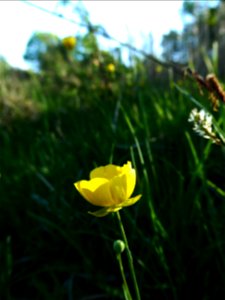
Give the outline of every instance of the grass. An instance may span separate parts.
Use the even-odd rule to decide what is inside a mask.
[[[0,200],[0,224],[2,229],[0,236],[0,258],[1,262],[0,281],[1,298],[6,300],[65,299],[123,299],[122,280],[113,249],[113,242],[122,237],[114,214],[100,219],[86,214],[90,207],[79,195],[73,187],[73,183],[82,178],[87,178],[90,170],[97,166],[105,165],[111,162],[120,165],[131,159],[138,173],[136,192],[143,195],[141,201],[134,206],[123,210],[121,214],[133,254],[135,267],[142,299],[189,299],[193,297],[200,299],[216,299],[225,294],[224,287],[225,278],[224,239],[225,212],[224,199],[225,182],[224,163],[224,150],[195,135],[187,121],[193,103],[172,85],[152,84],[148,82],[141,87],[135,86],[135,80],[131,87],[118,85],[116,92],[94,90],[86,91],[81,100],[79,93],[64,97],[53,97],[36,81],[31,91],[34,108],[39,107],[36,118],[30,118],[31,113],[23,115],[13,113],[9,121],[0,126],[1,153],[0,158],[1,173]],[[221,121],[224,125],[224,110],[221,109]],[[127,273],[128,285],[131,280]],[[125,259],[125,271],[127,266]]]

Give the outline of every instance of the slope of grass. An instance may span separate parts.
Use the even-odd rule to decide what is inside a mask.
[[[63,97],[53,97],[36,82],[32,90],[32,101],[38,104],[38,115],[35,119],[15,114],[7,124],[2,124],[0,130],[1,149],[0,162],[1,169],[0,210],[1,235],[0,246],[1,269],[0,284],[2,299],[47,299],[123,299],[121,278],[113,249],[113,241],[121,236],[118,225],[113,215],[98,219],[86,213],[91,207],[79,196],[72,184],[79,179],[88,178],[89,172],[95,167],[112,163],[120,165],[131,159],[137,171],[137,186],[135,192],[143,195],[139,203],[122,211],[122,216],[133,253],[135,266],[141,293],[143,299],[189,299],[193,297],[200,299],[217,299],[220,294],[224,295],[224,227],[225,223],[224,190],[224,153],[222,149],[195,135],[187,121],[189,112],[193,105],[187,98],[170,85],[163,86],[147,82],[141,87],[135,86],[135,81],[129,86],[119,84],[116,90],[87,90],[81,103],[79,93]]]

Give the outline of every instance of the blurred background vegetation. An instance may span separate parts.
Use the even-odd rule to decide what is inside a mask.
[[[24,57],[32,65],[32,70],[28,71],[12,68],[4,59],[0,59],[0,207],[0,299],[6,300],[93,299],[123,299],[122,281],[112,244],[121,235],[114,215],[99,219],[87,214],[90,207],[72,186],[75,181],[86,178],[94,167],[113,163],[119,166],[131,160],[137,171],[137,192],[143,195],[139,203],[121,212],[132,250],[142,299],[217,299],[225,297],[225,242],[224,238],[225,218],[225,149],[196,136],[187,120],[191,109],[195,106],[193,99],[211,111],[224,131],[225,115],[224,102],[214,113],[207,93],[201,91],[195,81],[186,76],[184,72],[176,72],[177,68],[181,70],[186,66],[204,77],[210,73],[215,73],[223,86],[225,78],[225,1],[220,1],[212,7],[206,2],[193,2],[185,1],[183,5],[184,30],[180,33],[173,31],[165,34],[162,41],[163,51],[162,61],[152,58],[151,53],[142,56],[130,46],[130,64],[125,64],[121,57],[122,46],[110,51],[102,51],[97,38],[103,27],[90,24],[87,11],[80,11],[81,20],[86,26],[86,34],[72,37],[72,45],[47,32],[37,32],[29,39]],[[64,6],[69,1],[61,1]]]

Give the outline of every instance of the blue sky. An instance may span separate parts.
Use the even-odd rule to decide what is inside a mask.
[[[153,48],[154,52],[158,54],[160,49],[160,42],[162,35],[173,29],[181,30],[183,25],[180,12],[182,5],[182,0],[172,1],[127,1],[108,1],[86,0],[82,2],[89,12],[92,23],[102,25],[110,35],[124,42],[129,42],[133,45],[141,49],[150,47],[150,32],[154,41]],[[0,56],[2,56],[13,66],[21,68],[29,68],[23,58],[27,43],[33,32],[37,31],[54,33],[61,38],[70,35],[75,35],[83,29],[71,23],[59,18],[50,15],[26,4],[27,1],[16,1],[0,0]],[[64,13],[68,18],[72,18],[79,22],[78,16],[71,12],[69,7],[63,9],[56,1],[35,0],[37,1],[28,1],[47,9],[60,13]],[[115,47],[117,45],[101,38],[100,42],[103,48]],[[77,2],[73,0],[73,5]]]

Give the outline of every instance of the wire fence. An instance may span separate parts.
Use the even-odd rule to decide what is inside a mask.
[[[28,1],[22,1],[25,3],[30,6],[43,12],[54,16],[76,25],[80,27],[86,28],[89,32],[92,32],[99,36],[117,43],[120,47],[124,47],[136,53],[140,54],[145,58],[154,62],[155,63],[160,65],[165,68],[169,68],[171,69],[176,73],[180,75],[190,75],[190,70],[189,72],[185,71],[187,70],[187,65],[180,64],[172,62],[164,61],[158,58],[153,55],[148,53],[141,49],[139,49],[128,43],[124,42],[121,41],[111,35],[101,26],[96,26],[92,24],[91,24],[89,20],[86,22],[79,22],[67,17],[60,13],[54,12],[56,11],[51,11],[38,5]]]
[[[146,59],[151,61],[163,67],[171,70],[178,75],[192,80],[198,84],[200,91],[205,90],[209,93],[209,97],[213,100],[213,104],[216,108],[217,106],[215,99],[218,99],[224,103],[225,101],[225,92],[221,86],[215,74],[208,74],[205,78],[199,74],[194,70],[193,70],[187,65],[182,64],[175,62],[168,61],[164,61],[158,58],[151,54],[147,53],[143,50],[137,48],[128,43],[123,42],[114,37],[107,32],[102,26],[97,26],[92,24],[88,18],[85,22],[79,22],[67,17],[60,13],[54,12],[56,11],[51,11],[36,4],[29,1],[22,1],[30,6],[43,12],[54,16],[62,19],[68,22],[75,24],[80,27],[86,28],[88,31],[100,36],[106,39],[116,42],[120,47],[124,47],[137,53],[142,55]]]

